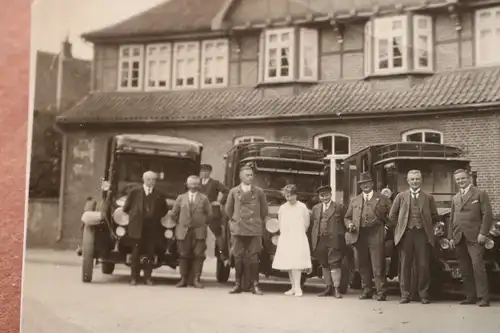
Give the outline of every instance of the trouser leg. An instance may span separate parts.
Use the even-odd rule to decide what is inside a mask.
[[[144,239],[141,248],[143,249],[145,261],[144,259],[144,276],[147,282],[149,281],[151,279],[154,264],[155,246],[154,242],[150,239]]]
[[[249,271],[249,275],[250,287],[253,293],[259,295],[263,295],[258,284],[259,282],[259,255],[262,249],[262,241],[261,236],[251,236],[248,240],[247,254],[247,258]]]
[[[406,230],[399,244],[400,269],[399,276],[399,280],[401,293],[401,297],[406,299],[410,297],[411,287],[411,274],[413,262],[414,254],[413,234],[408,230]]]
[[[177,287],[186,287],[188,283],[189,276],[190,270],[190,258],[191,260],[190,251],[191,253],[190,244],[190,240],[187,233],[184,240],[177,240],[177,245],[179,256],[179,267],[181,279],[177,285]]]
[[[457,251],[459,263],[459,267],[463,278],[464,290],[465,294],[468,299],[474,299],[477,297],[473,266],[472,261],[469,255],[466,238],[463,236],[459,243],[457,245]]]
[[[194,275],[194,279],[193,283],[194,287],[199,288],[203,288],[203,285],[201,283],[201,278],[203,267],[204,262],[206,257],[205,254],[207,248],[206,239],[197,239],[194,244],[194,251],[193,249],[194,258],[192,268]]]
[[[422,228],[415,231],[414,240],[414,254],[416,263],[417,273],[417,280],[418,292],[421,299],[428,299],[429,295],[430,279],[430,266],[431,246],[428,241],[427,236],[423,228]]]
[[[243,266],[244,244],[241,236],[234,235],[236,236],[232,236],[231,243],[231,252],[233,256],[235,263],[235,285],[230,291],[230,293],[242,293]]]
[[[139,246],[139,242],[138,240],[133,242],[132,246],[131,261],[131,279],[132,283],[136,283],[136,282],[140,275],[140,259]]]
[[[386,275],[385,264],[384,231],[384,226],[375,226],[371,228],[370,233],[368,239],[368,245],[375,285],[378,295],[386,295]]]
[[[360,275],[362,284],[363,294],[366,295],[371,295],[373,287],[373,277],[370,253],[368,245],[368,233],[369,231],[364,228],[360,228],[358,241],[355,244],[355,250],[357,254]]]
[[[483,257],[484,251],[484,246],[476,242],[467,242],[467,248],[471,261],[473,270],[473,274],[475,282],[475,287],[477,292],[477,296],[483,300],[489,301],[489,292],[487,275],[484,261]]]

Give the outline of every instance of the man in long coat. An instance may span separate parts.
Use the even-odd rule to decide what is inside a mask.
[[[177,198],[172,209],[171,219],[176,223],[175,234],[179,256],[179,266],[181,279],[176,287],[186,287],[187,285],[191,271],[194,276],[193,286],[196,288],[204,288],[200,281],[204,262],[206,258],[205,254],[207,247],[206,241],[207,235],[207,225],[212,218],[212,208],[207,197],[198,191],[200,183],[199,176],[190,176],[187,180],[188,191]]]
[[[399,281],[401,292],[401,304],[410,303],[410,296],[412,269],[415,259],[417,272],[417,287],[421,302],[424,304],[429,304],[430,268],[430,261],[432,253],[432,249],[435,245],[434,230],[434,224],[439,221],[439,217],[433,196],[421,190],[422,176],[420,170],[410,170],[407,175],[407,181],[410,187],[407,191],[402,192],[397,195],[392,206],[389,216],[391,221],[395,226],[395,233],[394,238],[396,247],[399,249],[401,269],[400,267]]]
[[[249,166],[243,166],[240,171],[241,184],[231,189],[229,193],[225,208],[227,214],[230,219],[229,223],[232,239],[232,243],[231,252],[235,261],[235,287],[229,292],[233,294],[242,292],[242,286],[243,272],[248,275],[253,293],[259,295],[263,295],[258,285],[259,271],[259,254],[262,249],[262,233],[264,226],[265,220],[268,214],[268,207],[265,195],[262,189],[252,184],[253,178],[253,169]]]
[[[341,278],[342,277],[341,264],[345,254],[345,228],[344,221],[345,209],[342,205],[332,201],[332,190],[330,186],[322,186],[317,191],[321,202],[314,206],[311,213],[311,246],[315,256],[322,268],[323,278],[327,288],[317,296],[333,296],[337,298],[341,298],[340,288]]]
[[[200,170],[201,183],[199,187],[200,192],[207,196],[212,206],[213,217],[208,226],[214,235],[218,249],[223,260],[227,259],[226,247],[224,241],[222,233],[222,226],[223,218],[221,206],[225,204],[229,190],[229,189],[218,180],[211,178],[212,166],[208,164],[202,164]]]
[[[450,245],[457,249],[460,269],[464,279],[464,286],[466,295],[466,299],[460,304],[476,304],[476,296],[481,299],[479,307],[489,307],[489,297],[488,282],[483,255],[485,250],[484,245],[487,239],[486,237],[493,223],[492,210],[489,198],[486,192],[472,185],[472,178],[466,170],[460,169],[454,172],[455,180],[461,190],[452,198],[451,213],[451,218],[449,230]]]
[[[360,175],[358,183],[363,193],[351,199],[345,217],[345,223],[347,230],[345,238],[348,245],[353,243],[359,263],[359,269],[362,281],[363,292],[359,299],[372,299],[373,295],[372,290],[373,282],[372,277],[375,281],[375,285],[377,292],[377,301],[386,301],[386,283],[385,258],[385,226],[388,220],[388,214],[390,210],[390,204],[388,198],[385,196],[373,191],[373,182],[371,177],[367,172]]]
[[[129,223],[127,233],[133,242],[131,269],[131,284],[136,285],[140,274],[140,264],[143,263],[144,267],[144,271],[145,283],[149,285],[153,284],[151,277],[154,263],[155,247],[161,240],[162,233],[161,219],[167,214],[168,210],[165,196],[155,188],[157,177],[157,173],[150,171],[143,173],[143,186],[132,189],[128,194],[123,208],[123,212],[129,215]],[[144,255],[141,259],[141,254]]]

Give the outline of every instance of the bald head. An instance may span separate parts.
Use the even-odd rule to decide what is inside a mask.
[[[143,175],[143,180],[144,184],[148,187],[153,187],[155,184],[158,177],[158,176],[155,172],[151,171],[146,171]]]

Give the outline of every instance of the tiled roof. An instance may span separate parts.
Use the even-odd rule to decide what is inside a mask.
[[[294,96],[265,98],[258,88],[231,88],[216,90],[203,90],[176,92],[152,93],[145,92],[135,93],[125,93],[119,92],[90,94],[74,107],[59,118],[59,122],[141,122],[145,121],[186,122],[233,120],[265,119],[315,116],[332,117],[376,113],[384,113],[415,110],[424,111],[447,107],[483,105],[497,103],[500,107],[500,67],[492,67],[445,72],[439,73],[405,90],[391,91],[387,90],[381,91],[373,90],[370,82],[362,81],[341,81],[333,83],[320,83],[304,92]]]
[[[102,38],[143,36],[192,32],[203,31],[210,31],[213,18],[216,16],[226,0],[171,0],[163,3],[123,21],[105,28],[87,33],[82,35],[85,39],[92,40]]]

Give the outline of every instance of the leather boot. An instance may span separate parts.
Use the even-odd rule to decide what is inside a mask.
[[[263,295],[263,293],[260,288],[259,285],[259,263],[253,263],[249,265],[250,267],[251,281],[250,279],[251,290],[253,294],[258,295]]]
[[[235,284],[233,288],[228,292],[231,294],[238,294],[242,292],[242,287],[241,285],[242,281],[243,265],[242,261],[239,259],[235,261]]]
[[[177,288],[182,288],[187,287],[188,281],[188,276],[189,272],[188,261],[185,259],[180,259],[179,262],[179,268],[181,276],[181,279],[176,285]]]
[[[333,282],[334,289],[333,294],[334,297],[339,299],[343,297],[342,296],[340,292],[341,274],[341,269],[337,269],[332,269],[330,273],[331,273],[331,277]]]
[[[324,297],[332,295],[333,291],[333,287],[332,278],[329,269],[325,268],[322,268],[322,273],[325,284],[326,284],[326,288],[325,289],[322,293],[318,294],[319,297]]]
[[[193,285],[194,287],[199,289],[203,289],[204,287],[201,283],[201,277],[203,266],[203,261],[199,260],[194,260],[192,268],[194,272],[194,278]]]

